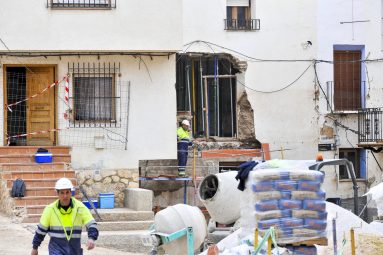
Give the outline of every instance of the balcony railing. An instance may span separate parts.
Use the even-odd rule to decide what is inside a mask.
[[[116,0],[47,0],[47,7],[49,7],[53,9],[109,9],[116,8]]]
[[[334,84],[333,80],[326,82],[326,96],[328,101],[327,106],[327,110],[333,112],[345,112],[350,111],[355,112],[364,106],[365,98],[365,93],[364,95],[365,87],[365,81],[356,81],[351,84],[348,82],[338,82]]]
[[[242,30],[249,31],[260,30],[260,20],[258,19],[248,19],[244,20],[238,19],[226,19],[224,20],[225,26],[225,30],[235,31]]]
[[[358,143],[382,143],[383,141],[382,128],[382,124],[383,108],[367,108],[363,109],[358,109],[358,132],[359,130],[358,139]]]

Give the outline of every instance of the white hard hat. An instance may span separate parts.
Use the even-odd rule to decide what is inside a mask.
[[[184,119],[182,122],[183,126],[184,125],[190,126],[190,124],[188,120]]]
[[[60,178],[56,183],[55,185],[55,189],[58,190],[63,190],[68,189],[73,190],[73,185],[71,181],[67,178]]]

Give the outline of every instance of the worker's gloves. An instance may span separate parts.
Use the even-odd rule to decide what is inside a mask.
[[[90,250],[94,248],[95,246],[95,241],[92,239],[88,239],[87,245],[87,249]]]

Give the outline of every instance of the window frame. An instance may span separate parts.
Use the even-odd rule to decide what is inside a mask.
[[[87,123],[115,123],[117,122],[116,101],[116,89],[115,74],[108,74],[108,76],[100,76],[104,74],[100,74],[91,75],[83,74],[74,74],[76,73],[72,74],[73,78],[73,95],[72,97],[73,103],[72,107],[73,111],[73,121],[84,124]],[[76,102],[76,78],[111,78],[111,96],[110,100],[111,114],[110,119],[97,119],[96,117],[96,113],[94,113],[95,117],[94,118],[96,119],[77,119],[77,115],[76,113],[77,109]],[[93,97],[94,99],[94,103],[93,101],[94,106],[96,104],[95,97]]]
[[[47,0],[47,6],[48,8],[60,10],[65,9],[86,9],[93,10],[91,9],[100,10],[106,10],[116,8],[116,0]],[[103,3],[100,2],[107,2],[107,4]]]
[[[357,148],[339,148],[339,158],[343,158],[347,159],[353,164],[356,178],[359,179],[366,179],[367,173],[366,174],[367,169],[366,164],[366,151],[365,149]],[[347,180],[351,178],[348,173],[346,167],[347,166],[339,166],[339,180]],[[347,156],[351,154],[351,152],[355,154],[354,158],[351,158],[351,156]]]

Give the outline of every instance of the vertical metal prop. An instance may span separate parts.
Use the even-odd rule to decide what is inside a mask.
[[[205,131],[205,122],[204,107],[204,101],[203,94],[204,96],[203,89],[203,73],[202,64],[202,60],[201,57],[199,62],[200,64],[200,84],[201,94],[200,92],[201,98],[201,103],[202,123],[202,129],[204,133]]]
[[[351,239],[351,249],[352,255],[355,255],[355,248],[356,250],[355,243],[355,233],[353,228],[352,227],[350,231]]]
[[[205,102],[205,109],[204,107],[205,114],[206,136],[206,140],[210,139],[209,138],[209,127],[208,110],[208,104],[207,93],[208,95],[207,90],[207,78],[205,78],[204,82],[205,88],[204,86]]]
[[[190,85],[190,77],[189,73],[190,71],[190,67],[187,63],[186,70],[186,77],[187,83],[188,97],[188,101],[189,107],[188,107],[190,112],[192,112],[191,100]]]
[[[259,232],[258,228],[255,228],[254,241],[254,250],[256,250],[258,246],[258,240]]]
[[[273,237],[269,236],[268,241],[268,250],[267,248],[268,255],[269,255],[273,254],[271,253],[272,249],[272,238]]]
[[[334,255],[337,255],[337,243],[336,228],[336,218],[334,218],[332,219],[333,239]]]

